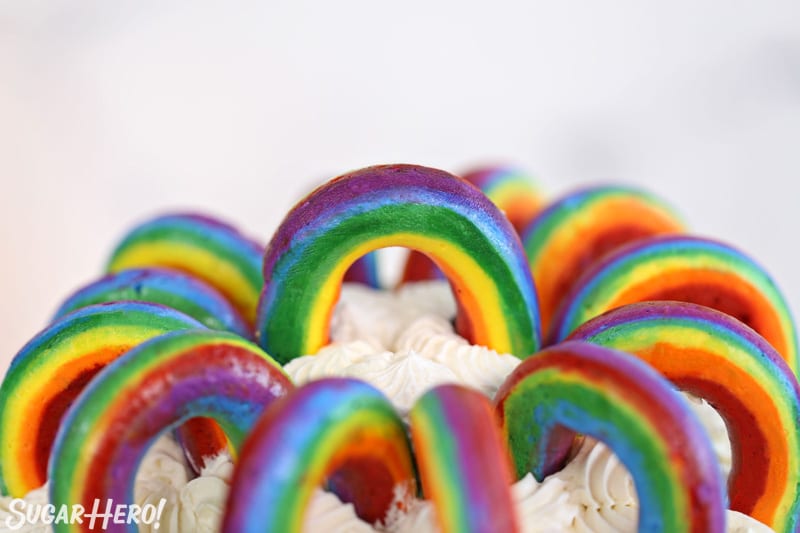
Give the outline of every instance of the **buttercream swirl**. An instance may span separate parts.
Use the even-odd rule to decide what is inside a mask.
[[[454,332],[449,322],[434,315],[426,315],[411,323],[403,334],[398,337],[395,347],[398,351],[413,351],[429,359],[445,366],[456,375],[460,383],[477,389],[492,398],[506,378],[520,363],[520,359],[508,354],[499,354],[495,351],[482,346],[472,345]]]
[[[579,447],[576,454],[563,470],[548,477],[540,484],[529,473],[512,486],[512,496],[515,503],[521,531],[525,533],[559,532],[630,533],[637,531],[638,515],[638,502],[632,477],[612,452],[603,444],[588,438]],[[438,532],[433,507],[429,502],[418,502],[389,530],[399,533]],[[746,515],[733,511],[727,511],[727,532],[732,533],[771,533],[770,528]]]

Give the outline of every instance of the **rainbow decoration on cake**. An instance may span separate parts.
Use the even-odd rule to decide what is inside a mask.
[[[233,227],[210,217],[193,214],[168,214],[145,222],[132,229],[116,247],[109,261],[107,269],[111,274],[129,268],[158,267],[170,268],[188,273],[206,282],[224,295],[250,324],[254,323],[257,304],[263,283],[261,268],[263,256],[263,247],[244,236]]]
[[[570,295],[566,298],[553,323],[550,333],[550,342],[557,342],[565,338],[581,324],[606,311],[631,303],[654,300],[672,300],[689,302],[714,308],[742,321],[761,335],[781,354],[796,375],[798,371],[797,341],[795,328],[785,299],[767,273],[751,259],[728,245],[708,239],[684,236],[654,237],[635,242],[619,249],[597,262],[576,282]]]
[[[434,259],[450,281],[458,304],[457,329],[467,339],[500,352],[526,357],[535,352],[541,343],[536,293],[524,253],[512,226],[497,208],[479,191],[464,181],[442,171],[411,165],[391,165],[367,168],[342,176],[317,189],[287,215],[268,246],[264,263],[265,284],[259,307],[257,330],[262,347],[282,363],[302,355],[315,353],[328,342],[330,316],[339,294],[344,273],[356,258],[376,249],[389,246],[404,246],[424,252]]]
[[[314,489],[329,477],[328,484],[343,501],[353,503],[360,518],[374,522],[384,520],[391,507],[403,508],[416,494],[415,472],[410,445],[402,422],[389,401],[374,387],[358,380],[343,378],[330,378],[312,382],[295,390],[269,408],[258,422],[243,446],[233,478],[222,530],[227,533],[300,532],[305,510]]]
[[[155,268],[125,270],[104,277],[79,289],[62,303],[55,315],[54,321],[73,311],[94,304],[118,301],[141,301],[161,304],[180,311],[196,319],[210,329],[230,331],[244,337],[252,335],[247,324],[231,303],[215,289],[199,279],[179,271]]]
[[[32,339],[14,358],[0,388],[0,487],[4,494],[20,497],[45,483],[51,447],[63,415],[82,390],[104,366],[138,344],[170,331],[203,327],[200,323],[178,311],[156,304],[136,302],[118,302],[89,306],[73,312],[46,328]]]
[[[109,365],[99,373],[68,412],[54,446],[50,471],[50,497],[55,506],[79,504],[90,510],[95,499],[133,504],[133,487],[136,471],[147,450],[161,434],[194,417],[211,417],[224,429],[234,447],[238,448],[266,406],[292,389],[293,385],[279,365],[252,343],[230,333],[207,330],[178,331],[158,337],[130,351]],[[88,531],[88,524],[62,524],[55,525],[58,533]],[[126,524],[110,524],[109,531],[128,531]]]
[[[513,478],[509,457],[492,404],[482,393],[460,385],[442,385],[427,392],[415,404],[409,414],[412,440],[425,497],[432,501],[440,530],[444,532],[489,533],[500,531],[511,533],[519,530],[510,490]]]
[[[618,247],[642,238],[683,232],[684,226],[670,208],[654,197],[642,191],[623,186],[595,186],[569,194],[550,205],[543,211],[520,233],[536,285],[541,310],[543,331],[548,330],[553,314],[576,280],[594,261]]]
[[[542,209],[545,204],[545,196],[539,185],[529,174],[508,166],[490,166],[475,169],[462,175],[463,179],[473,184],[479,189],[496,205],[500,208],[518,232],[521,232]]]
[[[577,433],[589,435],[606,443],[630,472],[639,498],[639,531],[691,532],[706,533],[725,531],[724,487],[709,438],[686,402],[661,375],[640,360],[626,353],[578,341],[569,341],[547,349],[526,360],[507,378],[496,397],[497,411],[514,460],[518,478],[531,471],[539,481],[562,466]]]
[[[622,307],[598,317],[578,328],[570,338],[624,351],[635,355],[659,371],[677,387],[707,400],[725,420],[733,451],[733,465],[729,480],[730,508],[749,515],[780,532],[796,531],[800,511],[800,388],[792,372],[774,348],[750,328],[727,315],[706,307],[681,302],[646,302]]]

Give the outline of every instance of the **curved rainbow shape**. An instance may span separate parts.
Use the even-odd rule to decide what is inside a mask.
[[[342,500],[353,503],[359,516],[370,521],[383,520],[391,506],[403,507],[416,493],[414,466],[409,442],[402,422],[389,401],[376,389],[364,382],[346,378],[326,378],[300,387],[268,409],[253,429],[242,448],[233,478],[222,530],[227,533],[300,532],[305,510],[314,489],[330,476],[329,483]]]
[[[489,166],[475,169],[462,175],[463,179],[471,183],[481,190],[491,201],[501,209],[518,232],[522,231],[541,210],[545,204],[544,195],[539,185],[530,175],[515,168],[506,166]]]
[[[497,411],[514,460],[518,477],[530,471],[539,480],[558,469],[565,459],[577,431],[607,443],[632,475],[639,500],[639,531],[650,531],[711,533],[725,531],[725,513],[723,484],[710,441],[684,399],[672,389],[670,383],[645,363],[628,354],[578,341],[569,341],[544,350],[523,362],[509,377],[498,392],[496,399]]]
[[[657,235],[683,233],[684,225],[671,209],[655,197],[634,188],[619,186],[597,186],[576,191],[551,204],[534,219],[520,234],[537,288],[542,318],[543,331],[547,331],[554,313],[578,277],[595,261],[607,253],[623,245],[636,240]]]
[[[282,363],[305,354],[313,354],[328,341],[330,315],[337,299],[345,270],[357,258],[375,249],[390,246],[405,246],[428,253],[438,263],[449,279],[458,303],[457,329],[466,338],[500,352],[525,357],[536,351],[540,342],[539,321],[535,290],[520,242],[509,222],[485,196],[469,184],[442,171],[411,165],[392,165],[367,168],[342,176],[317,189],[287,215],[268,247],[264,264],[265,287],[260,301],[257,328],[261,345]]]
[[[544,196],[538,184],[528,175],[512,167],[500,166],[491,166],[478,168],[463,175],[463,179],[471,183],[479,189],[504,213],[514,227],[519,234],[541,210],[545,203]],[[407,259],[402,276],[401,283],[445,278],[441,272],[426,255],[412,250]]]
[[[200,323],[178,311],[157,304],[138,302],[117,302],[89,306],[71,313],[43,330],[24,346],[12,361],[0,388],[0,487],[4,493],[18,498],[46,482],[47,463],[55,436],[64,413],[83,389],[105,365],[133,347],[149,339],[170,331],[204,327]]]
[[[797,336],[787,303],[771,278],[757,263],[729,245],[707,239],[685,236],[653,237],[635,242],[614,251],[595,263],[576,283],[554,319],[550,332],[550,341],[557,342],[564,339],[581,324],[604,312],[627,304],[653,300],[674,300],[706,305],[737,318],[763,336],[782,356],[797,376],[798,369]]]
[[[95,499],[123,504],[133,504],[133,490],[136,471],[147,450],[160,435],[194,417],[211,417],[224,429],[235,449],[239,446],[266,406],[294,387],[279,365],[252,343],[228,332],[205,330],[189,330],[163,335],[137,347],[107,366],[91,383],[68,412],[57,438],[50,465],[50,500],[55,506],[80,504],[91,510]],[[82,524],[58,524],[55,529],[59,532],[88,531],[88,519]],[[136,525],[112,524],[108,531],[136,531]]]
[[[263,285],[261,270],[264,250],[262,246],[244,236],[236,229],[211,217],[193,214],[169,214],[154,218],[133,228],[116,247],[108,263],[107,272],[112,273],[131,268],[152,267],[165,267],[186,272],[206,282],[224,295],[250,324],[254,323],[258,299]]]
[[[800,389],[794,375],[780,356],[762,337],[740,322],[720,312],[698,305],[675,302],[646,302],[622,307],[600,316],[581,326],[569,338],[624,351],[635,355],[652,366],[678,387],[706,400],[715,408],[726,422],[733,449],[733,466],[729,480],[730,508],[749,515],[779,531],[796,531],[800,511]]]
[[[104,277],[78,290],[65,300],[55,314],[54,321],[75,310],[93,304],[117,301],[141,301],[161,304],[178,310],[196,319],[210,329],[230,331],[244,337],[250,337],[251,333],[247,324],[235,308],[219,292],[199,279],[175,270],[151,268],[125,270]]]
[[[433,503],[440,530],[444,532],[514,532],[519,530],[510,488],[514,480],[508,453],[491,403],[482,393],[460,385],[443,385],[430,390],[419,399],[410,411],[409,418],[412,439],[424,493]]]

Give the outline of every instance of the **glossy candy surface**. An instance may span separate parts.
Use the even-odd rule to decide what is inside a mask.
[[[362,169],[340,177],[317,189],[287,215],[268,246],[264,264],[265,287],[260,301],[257,328],[259,341],[266,351],[284,363],[298,356],[315,353],[327,343],[331,313],[339,294],[344,273],[355,259],[373,250],[388,246],[406,246],[428,253],[443,270],[451,284],[458,306],[456,325],[460,334],[475,343],[524,358],[537,350],[540,343],[539,317],[534,285],[519,240],[509,222],[485,196],[464,181],[439,170],[409,165],[392,165]]]
[[[749,257],[728,245],[708,239],[684,236],[653,237],[635,242],[618,249],[594,264],[575,284],[570,294],[565,299],[551,327],[550,342],[557,342],[565,338],[581,324],[607,311],[627,304],[655,300],[674,300],[698,304],[713,308],[737,318],[763,336],[782,356],[796,375],[798,371],[797,342],[795,327],[785,299],[767,273]]]
[[[629,471],[634,481],[639,501],[639,531],[658,532],[720,532],[725,530],[724,491],[720,472],[708,436],[684,399],[673,390],[669,382],[646,364],[629,354],[578,341],[570,341],[548,348],[524,361],[507,379],[496,395],[497,411],[514,460],[518,478],[531,471],[538,480],[560,469],[577,433],[589,435],[607,444]]]
[[[94,500],[131,504],[136,470],[147,450],[161,434],[195,417],[212,417],[225,431],[236,450],[266,406],[294,387],[279,365],[252,343],[230,333],[207,330],[188,330],[160,336],[131,350],[101,371],[68,412],[55,444],[50,471],[52,502],[57,505],[81,504],[90,510]],[[59,524],[56,530],[60,532],[87,531],[89,523],[79,524]],[[111,523],[108,531],[136,531],[136,525]]]
[[[55,314],[54,321],[59,319],[70,312],[93,304],[117,301],[141,301],[161,304],[178,310],[196,319],[211,329],[230,331],[244,337],[251,335],[247,324],[232,304],[215,289],[199,279],[179,271],[155,268],[125,270],[104,277],[79,289],[64,301]]]
[[[301,531],[304,512],[314,489],[325,481],[343,501],[352,502],[361,518],[373,522],[382,521],[392,507],[404,508],[416,494],[416,480],[410,445],[402,422],[389,401],[376,389],[361,381],[345,378],[326,378],[300,387],[268,409],[257,423],[244,445],[234,474],[222,531],[229,533],[277,532],[288,533]]]
[[[156,304],[137,302],[117,302],[89,306],[76,311],[51,324],[36,336],[15,356],[0,388],[0,479],[3,493],[19,497],[40,486],[46,481],[47,467],[51,447],[63,415],[82,390],[104,366],[138,344],[169,331],[203,327],[200,323],[178,311]]]
[[[442,385],[427,392],[416,402],[409,415],[413,443],[425,498],[432,500],[440,530],[444,532],[482,532],[489,533],[500,531],[511,533],[519,530],[510,489],[513,479],[510,460],[492,404],[481,392],[459,385]]]
[[[605,254],[627,243],[643,238],[662,234],[679,233],[683,231],[683,224],[666,205],[647,193],[632,188],[617,186],[596,186],[571,193],[548,206],[520,233],[537,289],[541,309],[543,330],[547,330],[559,304],[569,291],[572,285],[591,264]]]
[[[749,515],[779,531],[795,531],[800,512],[800,389],[793,374],[781,357],[765,340],[747,326],[725,314],[706,307],[680,302],[647,302],[621,307],[594,319],[577,329],[570,338],[624,351],[635,355],[655,368],[679,388],[707,400],[725,420],[733,452],[731,473],[729,479],[730,508]]]
[[[208,283],[224,295],[251,325],[255,319],[257,302],[263,283],[261,272],[264,251],[262,246],[246,237],[233,227],[209,216],[191,214],[169,214],[154,218],[135,227],[125,235],[112,254],[107,269],[110,273],[132,268],[161,267],[184,271]]]

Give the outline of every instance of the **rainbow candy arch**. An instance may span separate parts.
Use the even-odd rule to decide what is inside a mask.
[[[625,306],[600,316],[578,328],[570,338],[624,351],[635,355],[655,368],[678,387],[707,400],[725,420],[733,450],[733,466],[729,480],[730,508],[749,515],[779,531],[796,531],[800,511],[800,389],[794,375],[780,356],[762,337],[740,322],[724,314],[706,307],[680,302],[648,302]]]
[[[202,328],[202,324],[178,311],[157,304],[138,302],[118,302],[88,306],[73,312],[46,328],[31,340],[14,358],[0,388],[0,487],[4,493],[18,498],[45,483],[51,447],[63,415],[81,391],[105,365],[133,347],[149,339],[174,330]]]
[[[444,532],[481,532],[492,533],[498,531],[512,533],[519,530],[515,509],[510,490],[513,478],[510,460],[491,402],[481,393],[460,385],[443,385],[430,390],[417,401],[409,415],[412,439],[424,493],[433,503],[440,530]]]
[[[567,195],[549,206],[536,217],[520,234],[537,288],[542,317],[543,331],[548,330],[552,317],[561,301],[579,276],[596,260],[621,245],[643,238],[657,235],[684,232],[684,225],[669,207],[656,198],[640,190],[621,186],[598,186],[579,190]]]
[[[233,479],[222,531],[228,533],[301,532],[305,510],[314,490],[330,475],[329,485],[344,501],[353,503],[359,516],[373,522],[385,519],[387,511],[394,507],[403,508],[416,494],[415,472],[410,445],[402,422],[389,401],[372,386],[358,380],[343,378],[329,378],[312,382],[297,389],[268,409],[257,423],[242,448]]]
[[[506,166],[490,166],[475,169],[463,174],[463,178],[477,187],[496,205],[501,209],[518,232],[522,231],[541,210],[545,203],[544,195],[536,181],[528,174],[512,167]]]
[[[575,284],[571,293],[565,300],[552,324],[549,337],[551,342],[557,342],[565,338],[581,324],[607,311],[627,304],[655,300],[673,300],[694,303],[714,308],[742,321],[764,337],[782,356],[796,375],[798,371],[797,337],[793,321],[786,301],[768,274],[751,259],[730,246],[708,239],[684,236],[653,237],[635,242],[621,248],[595,263]]]
[[[187,274],[174,270],[154,268],[124,270],[104,277],[79,289],[64,301],[55,314],[54,321],[59,319],[70,312],[93,304],[117,301],[141,301],[161,304],[178,310],[196,319],[210,329],[230,331],[244,337],[249,337],[251,333],[247,324],[230,302],[215,289],[199,279]]]
[[[302,355],[315,353],[328,342],[330,316],[339,294],[344,272],[355,259],[375,249],[390,246],[404,246],[424,252],[433,258],[449,280],[458,303],[457,329],[465,338],[500,352],[526,357],[536,351],[540,343],[540,329],[535,289],[520,242],[509,222],[482,193],[462,180],[440,170],[410,165],[391,165],[366,168],[340,177],[319,188],[289,213],[268,246],[264,264],[265,285],[259,306],[257,334],[264,349],[283,363]]]
[[[131,504],[136,471],[147,450],[160,435],[194,417],[210,417],[219,423],[237,449],[266,406],[294,387],[279,365],[252,343],[230,333],[207,330],[189,330],[163,335],[133,349],[101,371],[69,411],[59,432],[50,466],[50,499],[56,506],[80,504],[90,510],[94,500]],[[57,524],[58,533],[88,531],[88,520],[82,524]],[[132,526],[111,523],[108,531],[127,531]]]
[[[497,410],[520,478],[529,471],[539,480],[558,469],[564,461],[577,432],[591,436],[606,443],[632,475],[639,500],[639,531],[650,531],[711,533],[725,531],[724,487],[711,444],[703,428],[683,398],[673,390],[669,382],[646,364],[629,354],[578,341],[570,341],[549,348],[526,360],[507,379],[496,396]]]
[[[153,267],[164,267],[186,272],[204,281],[218,290],[229,300],[250,325],[254,322],[259,295],[263,285],[261,266],[263,258],[263,247],[244,236],[233,227],[208,216],[193,214],[169,214],[154,218],[133,228],[116,247],[108,263],[107,271],[113,273],[132,268]]]

